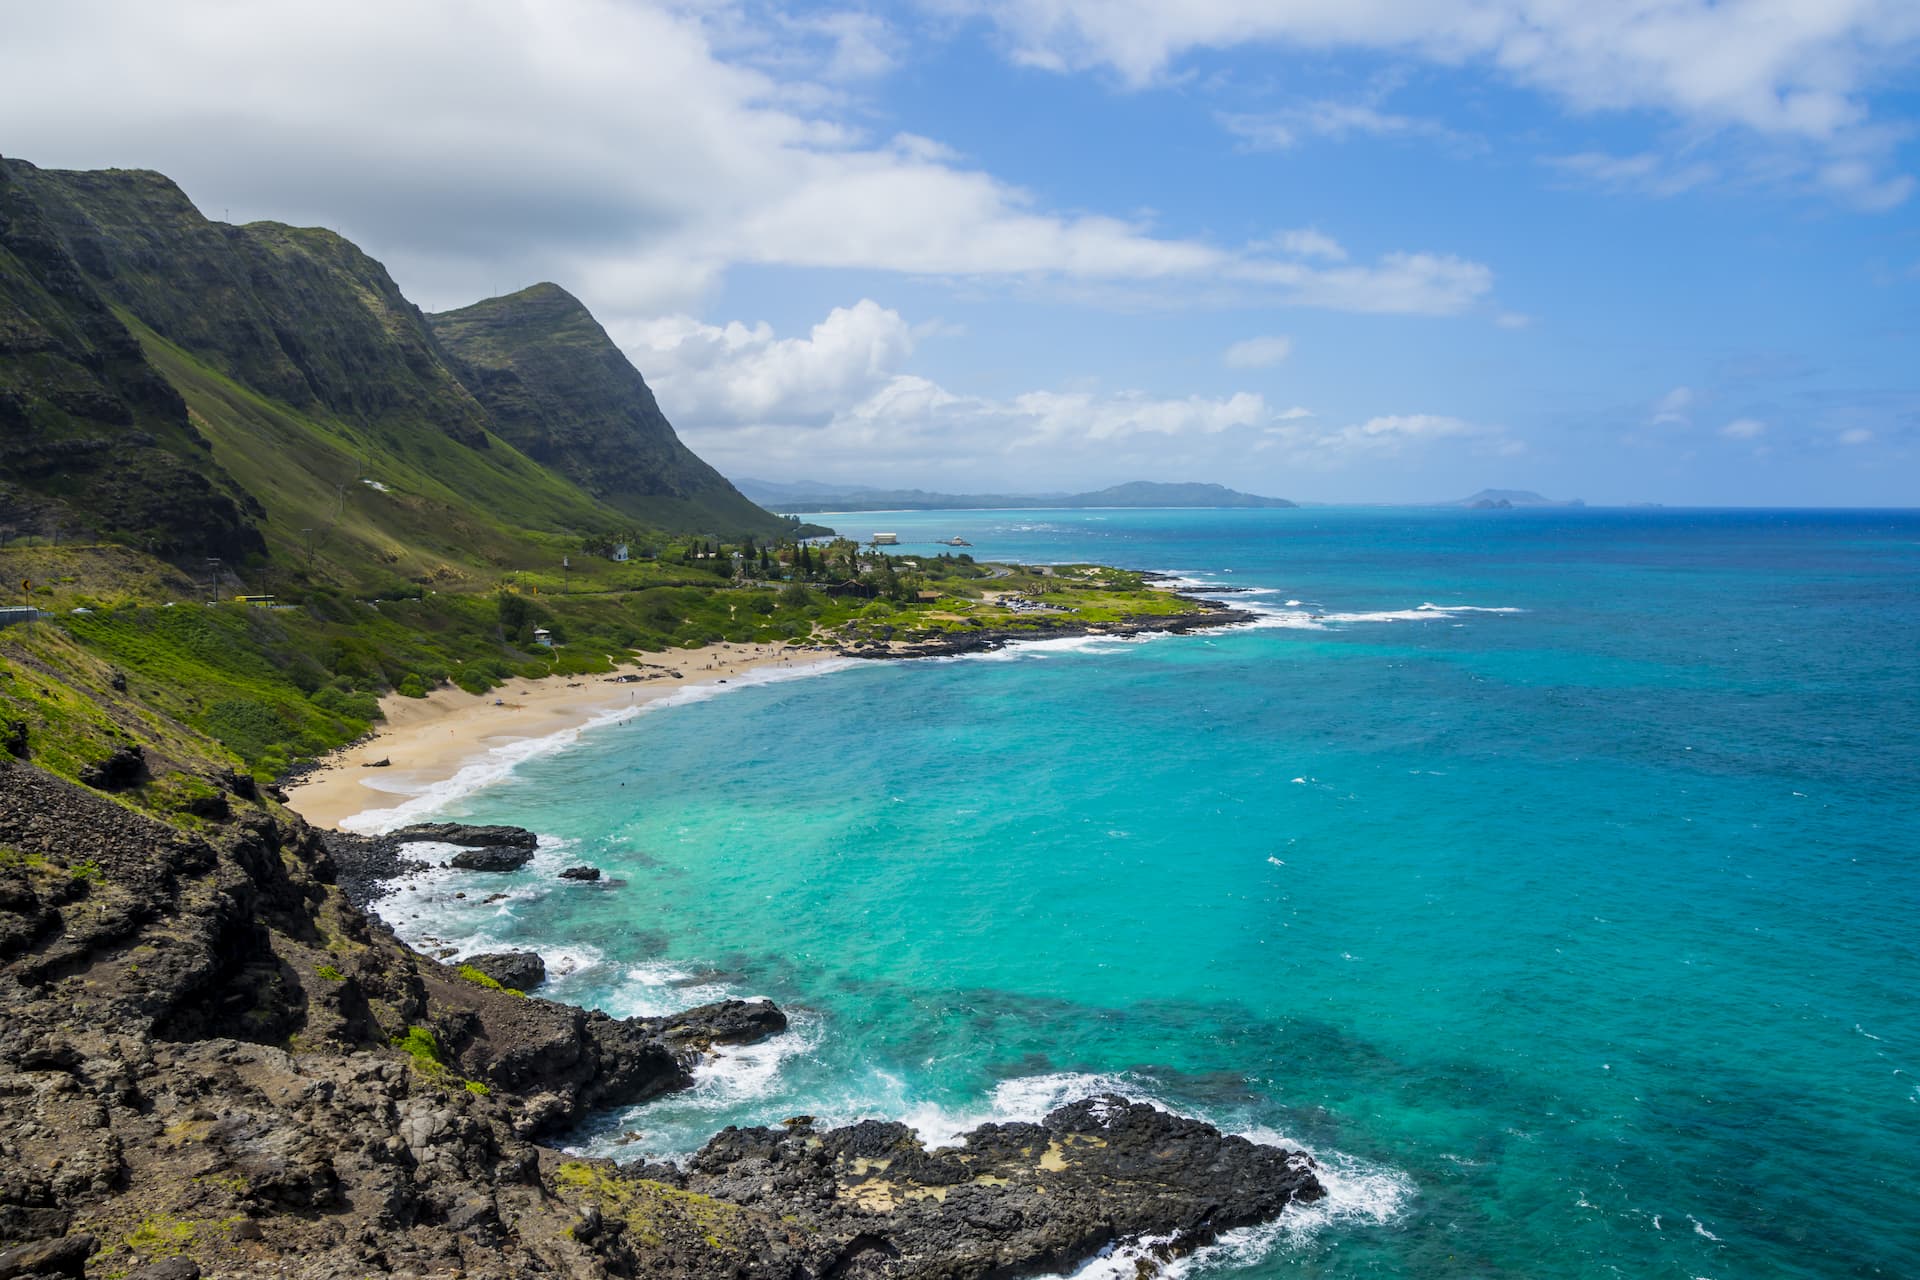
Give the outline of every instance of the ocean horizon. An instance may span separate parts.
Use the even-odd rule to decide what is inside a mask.
[[[572,1143],[615,1159],[684,1158],[723,1125],[900,1118],[938,1144],[985,1120],[1030,1119],[1087,1093],[1115,1091],[1316,1155],[1332,1195],[1176,1264],[1180,1272],[1264,1277],[1898,1276],[1920,1274],[1920,1229],[1908,1205],[1920,1118],[1916,830],[1920,791],[1920,513],[1908,511],[1313,508],[1286,510],[954,510],[813,516],[861,540],[884,526],[910,558],[958,535],[980,561],[1113,564],[1158,572],[1255,615],[1247,624],[1192,635],[1044,640],[965,658],[839,663],[690,690],[564,738],[518,745],[362,827],[436,815],[527,825],[543,836],[534,864],[508,877],[436,872],[379,904],[404,939],[424,948],[540,950],[555,976],[541,993],[629,1016],[746,994],[776,998],[794,1025],[769,1043],[728,1049],[687,1093],[600,1117]],[[605,869],[602,885],[557,884],[555,870],[582,861]]]

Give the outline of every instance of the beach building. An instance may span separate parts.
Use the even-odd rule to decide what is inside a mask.
[[[871,544],[876,545],[898,545],[900,541],[896,532],[876,532],[872,535]]]
[[[872,599],[877,596],[877,588],[871,584],[855,580],[847,580],[827,584],[823,589],[828,596],[834,598],[849,598]]]
[[[536,628],[533,633],[534,644],[552,649],[553,647],[550,630],[545,628]]]

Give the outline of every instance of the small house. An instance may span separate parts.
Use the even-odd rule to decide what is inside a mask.
[[[630,558],[629,544],[622,542],[614,545],[609,556],[610,560],[617,563],[627,563]]]
[[[536,628],[533,632],[533,640],[536,645],[552,649],[553,645],[550,630],[546,628]]]

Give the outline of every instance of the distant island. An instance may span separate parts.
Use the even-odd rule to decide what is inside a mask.
[[[1164,483],[1137,481],[1083,493],[987,494],[950,494],[914,489],[884,489],[866,486],[832,486],[810,482],[779,483],[742,477],[734,482],[736,489],[764,507],[792,513],[853,511],[1065,508],[1293,508],[1298,504],[1286,499],[1244,493],[1213,483]]]
[[[1469,497],[1435,504],[1479,510],[1551,507],[1585,507],[1585,502],[1578,498],[1563,501],[1550,499],[1534,491],[1507,489],[1483,489]]]

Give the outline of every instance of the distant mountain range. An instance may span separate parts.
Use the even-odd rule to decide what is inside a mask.
[[[779,483],[742,477],[734,481],[737,490],[768,509],[796,513],[843,511],[1068,508],[1292,508],[1298,504],[1286,499],[1246,494],[1217,484],[1132,482],[1084,493],[981,494],[952,494],[913,489],[894,489],[806,482]]]

